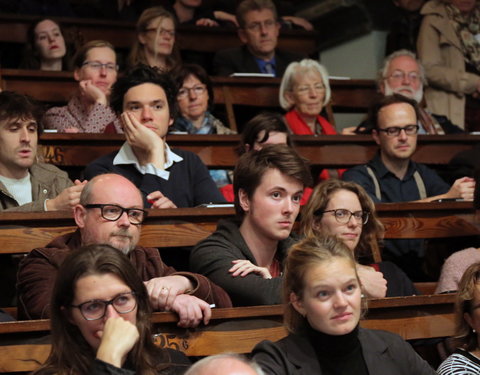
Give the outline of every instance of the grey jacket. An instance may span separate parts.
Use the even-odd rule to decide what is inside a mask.
[[[0,211],[44,211],[44,200],[54,198],[64,190],[64,189],[73,185],[71,181],[68,177],[67,173],[52,165],[43,163],[35,163],[29,170],[31,176],[32,194],[32,202],[20,206],[3,184],[0,181]]]
[[[360,328],[358,336],[369,375],[436,375],[434,369],[415,352],[410,345],[399,336],[390,332]],[[321,375],[322,373],[315,351],[306,335],[290,334],[279,342],[264,341],[258,344],[253,350],[253,359],[260,365],[267,375]]]
[[[282,276],[270,279],[263,279],[260,275],[252,273],[244,277],[232,277],[228,271],[232,266],[232,260],[246,259],[257,265],[255,258],[245,242],[239,230],[240,223],[236,220],[231,219],[220,221],[215,232],[195,246],[190,255],[190,270],[204,275],[221,287],[229,294],[234,306],[267,305],[281,303],[281,292]],[[291,237],[279,242],[277,250],[278,259],[282,263],[290,246],[295,242]]]

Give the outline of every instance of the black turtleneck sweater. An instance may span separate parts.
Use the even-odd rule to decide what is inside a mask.
[[[360,342],[358,338],[358,326],[349,334],[338,336],[330,335],[323,333],[311,328],[308,331],[308,337],[314,349],[319,360],[320,366],[322,370],[322,375],[348,375],[352,374],[359,375],[368,375],[369,373],[364,359]]]

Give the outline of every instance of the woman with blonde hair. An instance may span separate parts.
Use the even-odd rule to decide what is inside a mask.
[[[315,187],[307,204],[302,211],[301,232],[305,237],[320,237],[328,235],[335,235],[344,242],[361,264],[357,264],[357,269],[361,282],[363,291],[367,296],[376,298],[413,295],[418,293],[411,281],[401,269],[391,262],[376,262],[380,257],[379,242],[383,239],[384,228],[377,216],[375,210],[375,205],[364,189],[356,183],[331,179],[321,183]]]
[[[333,236],[315,237],[305,238],[291,248],[286,259],[284,271],[283,296],[285,305],[284,316],[284,324],[289,332],[288,336],[278,342],[263,341],[253,349],[253,358],[267,375],[310,375],[314,374],[361,375],[387,374],[392,375],[432,375],[436,372],[398,335],[384,331],[360,328],[359,323],[365,302],[362,298],[361,281],[358,276],[355,260],[351,251],[343,242]]]
[[[132,47],[128,60],[128,66],[133,67],[139,64],[143,64],[158,68],[164,71],[170,71],[181,64],[180,55],[175,43],[176,39],[176,24],[175,17],[161,6],[156,6],[144,10],[138,19],[136,27],[137,37]]]

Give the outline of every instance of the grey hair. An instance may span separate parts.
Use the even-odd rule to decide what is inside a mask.
[[[390,64],[392,60],[398,57],[405,56],[411,57],[417,64],[419,68],[420,76],[421,81],[423,86],[427,86],[427,82],[425,74],[425,70],[422,64],[415,54],[411,51],[406,49],[402,49],[393,52],[388,56],[384,59],[383,65],[380,69],[377,74],[377,87],[380,89],[382,82],[388,77],[386,77]]]
[[[236,360],[241,362],[251,367],[255,371],[257,375],[265,375],[264,371],[260,367],[257,363],[251,360],[248,360],[245,356],[234,353],[221,353],[223,354],[218,354],[206,357],[198,361],[186,371],[184,375],[197,375],[201,373],[200,371],[205,368],[214,361],[224,359],[232,360]]]
[[[331,95],[331,91],[329,83],[329,76],[325,67],[316,61],[311,59],[304,59],[299,62],[293,62],[289,64],[283,76],[279,91],[279,101],[282,108],[287,111],[291,109],[292,104],[287,101],[284,94],[288,91],[292,91],[294,83],[294,75],[300,72],[304,74],[310,71],[315,71],[319,73],[322,79],[325,89],[324,106],[330,101]]]

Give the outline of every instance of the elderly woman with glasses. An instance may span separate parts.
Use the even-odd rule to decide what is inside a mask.
[[[480,44],[478,39],[480,18],[480,3],[476,0],[431,0],[426,3],[420,12],[423,18],[417,42],[418,55],[425,68],[427,80],[429,85],[424,93],[429,110],[438,115],[445,115],[455,124],[468,131],[480,130]]]
[[[152,67],[156,67],[163,71],[169,71],[180,65],[180,54],[175,44],[176,38],[176,26],[175,19],[172,13],[160,6],[144,9],[137,22],[136,27],[137,37],[131,49],[128,59],[128,66],[131,68],[139,64],[144,64]]]
[[[73,133],[123,133],[119,120],[109,105],[109,96],[112,85],[116,82],[118,67],[114,47],[108,41],[95,40],[86,43],[79,49],[73,59],[75,80],[79,82],[78,90],[66,106],[52,108],[46,112],[42,120],[45,129],[56,129],[60,132]]]
[[[179,132],[185,132],[189,134],[235,134],[236,132],[223,125],[221,121],[213,116],[211,113],[214,101],[214,96],[212,83],[207,73],[201,66],[194,64],[184,64],[179,70],[175,76],[175,80],[177,91],[177,104],[179,111],[179,115],[175,120],[173,126],[173,130]]]
[[[146,288],[128,258],[119,251],[108,245],[89,245],[72,252],[65,260],[59,270],[52,295],[51,311],[52,348],[48,359],[34,374],[38,375],[53,374],[65,375],[70,374],[82,375],[121,374],[182,374],[190,362],[181,352],[156,347],[153,341],[150,323],[151,308]]]
[[[373,254],[379,254],[379,243],[383,237],[384,229],[375,212],[375,205],[364,189],[359,184],[333,179],[321,183],[315,187],[307,204],[302,212],[301,229],[302,234],[307,237],[320,237],[328,235],[332,235],[340,238],[354,254],[359,263],[357,269],[364,295],[375,298],[414,295],[418,293],[411,281],[401,269],[391,262],[384,262],[374,263]]]

